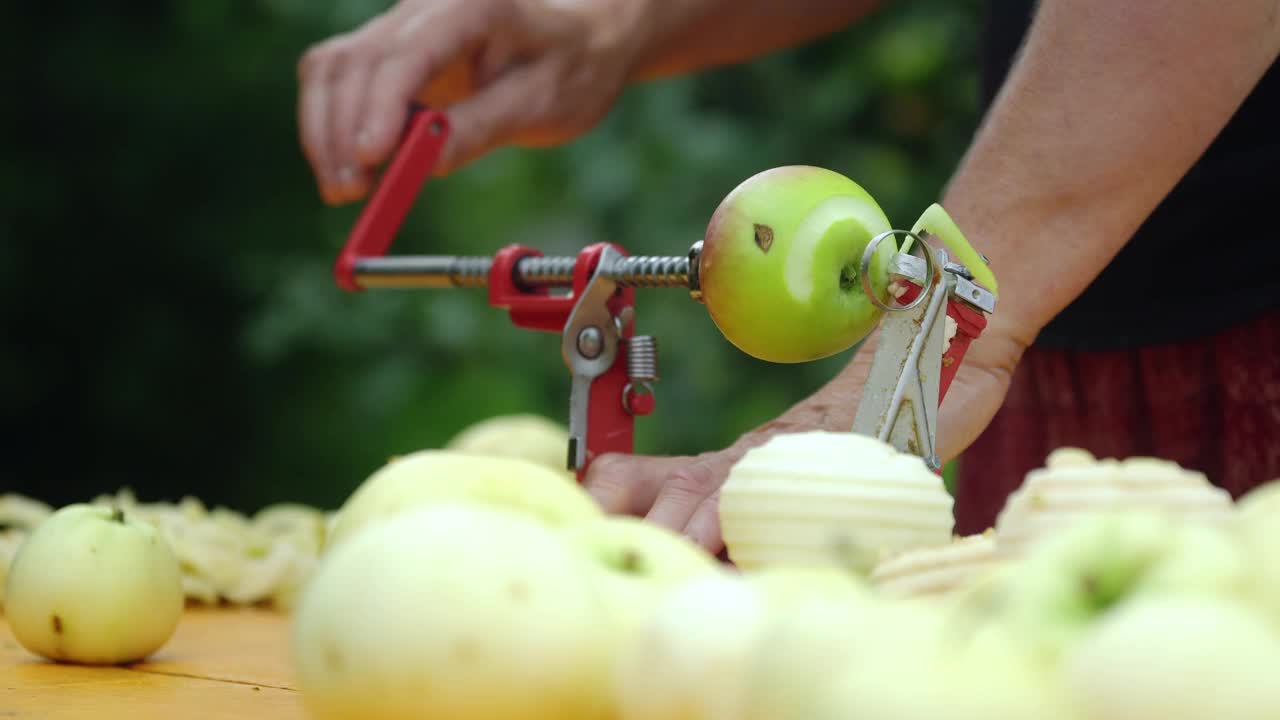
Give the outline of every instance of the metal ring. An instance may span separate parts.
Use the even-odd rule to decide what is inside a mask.
[[[863,291],[875,306],[887,312],[900,312],[912,309],[923,303],[936,283],[935,277],[936,269],[932,251],[922,237],[910,231],[891,229],[875,236],[865,248],[860,265],[860,272]],[[886,239],[899,235],[912,238],[917,246],[923,248],[927,281],[914,301],[906,305],[893,307],[882,302],[876,297],[870,284],[870,263],[880,243]]]
[[[622,394],[622,403],[625,411],[629,414],[633,414],[630,406],[629,397],[634,390],[637,395],[643,394],[654,395],[655,393],[652,384],[646,380],[638,383],[629,382],[624,386]],[[645,392],[643,393],[639,392],[642,388]]]

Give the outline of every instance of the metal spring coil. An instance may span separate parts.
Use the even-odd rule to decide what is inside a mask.
[[[607,269],[607,275],[622,285],[634,287],[679,287],[688,284],[689,261],[687,257],[665,256],[627,256],[618,261],[613,267]]]
[[[489,272],[492,265],[492,259],[488,257],[457,257],[450,278],[453,283],[458,286],[471,288],[487,286]]]
[[[532,256],[523,258],[517,264],[520,283],[531,285],[568,285],[572,283],[574,267],[577,259],[573,257],[558,257]]]
[[[657,341],[654,336],[634,336],[627,341],[627,352],[628,374],[631,381],[636,383],[647,382],[654,382],[658,380],[658,356]]]

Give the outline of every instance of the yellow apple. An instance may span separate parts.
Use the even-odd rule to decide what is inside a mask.
[[[64,506],[34,528],[13,558],[4,595],[6,619],[15,637],[27,650],[50,659],[83,664],[121,664],[139,661],[161,648],[175,632],[185,606],[179,561],[156,527],[127,515],[121,510],[82,504]]]
[[[546,417],[532,413],[502,415],[479,421],[464,429],[448,441],[444,448],[451,450],[496,457],[510,457],[531,461],[571,477],[577,477],[567,469],[567,459],[569,436],[567,427]]]
[[[620,631],[625,635],[632,633],[654,608],[663,594],[693,579],[725,572],[718,560],[699,545],[679,534],[641,519],[628,516],[605,516],[558,528],[559,535],[595,569],[593,577],[618,622]]]
[[[1116,610],[1090,627],[1064,659],[1062,673],[1068,689],[1088,720],[1274,720],[1280,717],[1280,685],[1275,674],[1280,664],[1280,641],[1271,625],[1252,607],[1222,599],[1184,596],[1142,598]]]
[[[615,651],[610,615],[594,584],[590,566],[544,523],[512,509],[445,501],[402,513],[349,538],[326,553],[298,600],[292,630],[292,650],[300,691],[312,716],[321,720],[437,718],[487,718],[507,720],[582,720],[608,717],[610,698],[609,671]]]
[[[550,525],[561,525],[603,516],[602,510],[582,487],[561,474],[530,461],[511,458],[487,457],[454,451],[432,450],[420,451],[394,459],[366,479],[341,507],[328,535],[326,547],[333,547],[366,526],[420,506],[445,501],[464,501],[519,510]]]
[[[1216,527],[1177,519],[1159,512],[1130,511],[1090,515],[1045,541],[1003,575],[1006,584],[994,597],[993,609],[1042,660],[1053,663],[1095,621],[1136,598],[1151,596],[1201,596],[1245,599],[1253,597],[1252,572],[1246,555],[1226,532]]]

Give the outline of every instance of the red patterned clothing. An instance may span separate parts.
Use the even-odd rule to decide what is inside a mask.
[[[1099,457],[1155,456],[1207,474],[1210,480],[1236,497],[1269,480],[1280,478],[1280,313],[1270,313],[1218,334],[1183,342],[1128,350],[1091,352],[1033,347],[1026,353],[1016,371],[1006,401],[992,423],[960,459],[956,485],[956,533],[971,534],[992,527],[1008,495],[1021,484],[1027,472],[1041,466],[1050,450],[1065,446],[1083,447]]]

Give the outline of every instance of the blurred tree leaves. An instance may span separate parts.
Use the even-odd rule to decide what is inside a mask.
[[[0,415],[7,453],[0,486],[64,503],[129,484],[146,499],[191,494],[246,510],[287,499],[333,506],[387,456],[441,444],[467,424],[495,414],[532,411],[565,418],[569,383],[555,335],[518,330],[476,290],[342,294],[329,271],[357,210],[323,208],[297,146],[294,111],[296,60],[308,44],[361,23],[387,4],[367,0],[150,2],[82,4],[55,17],[53,5],[10,4],[2,11],[17,64],[4,114],[5,162],[0,163],[0,279],[6,347],[0,359]],[[529,243],[551,254],[571,254],[589,242],[616,241],[635,254],[684,254],[724,195],[747,176],[775,165],[809,163],[842,171],[866,186],[897,225],[908,225],[939,194],[976,124],[977,1],[918,0],[894,4],[849,31],[750,64],[634,87],[595,131],[568,146],[547,150],[504,149],[426,188],[394,252],[487,254],[508,243]],[[849,354],[802,366],[773,366],[742,355],[722,338],[703,309],[678,290],[645,290],[639,294],[638,328],[658,337],[661,350],[658,414],[638,421],[638,452],[691,453],[722,446],[812,392],[847,362]]]

